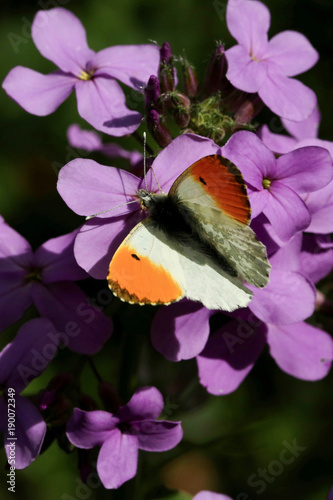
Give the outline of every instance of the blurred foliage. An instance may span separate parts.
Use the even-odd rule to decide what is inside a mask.
[[[117,385],[120,377],[119,389],[125,401],[137,386],[153,384],[160,389],[166,399],[165,418],[183,420],[184,440],[175,450],[160,454],[141,453],[137,477],[117,491],[106,491],[93,476],[87,486],[82,485],[76,465],[76,452],[67,455],[54,444],[27,469],[16,473],[16,498],[41,500],[104,499],[151,499],[186,500],[203,488],[227,494],[236,500],[277,500],[286,499],[325,500],[332,482],[333,459],[331,451],[332,419],[332,376],[314,383],[297,380],[283,373],[275,364],[266,351],[245,381],[235,393],[222,397],[210,396],[198,383],[196,364],[194,360],[178,363],[167,362],[151,346],[148,333],[153,310],[149,307],[144,309],[112,302],[106,309],[115,314],[117,324],[116,333],[94,360],[102,377]],[[30,25],[37,10],[60,5],[73,11],[86,27],[90,47],[97,51],[112,45],[145,43],[151,39],[160,44],[168,39],[175,54],[186,54],[202,77],[216,39],[230,45],[235,44],[225,26],[225,1],[186,0],[182,1],[124,0],[120,1],[86,0],[14,0],[2,0],[0,52],[1,82],[11,68],[19,64],[43,72],[53,71],[53,65],[39,54],[30,37]],[[57,193],[55,165],[64,164],[74,157],[68,146],[65,131],[73,121],[89,128],[77,115],[74,94],[52,115],[41,118],[27,114],[1,91],[1,123],[0,214],[36,247],[47,239],[71,231],[83,221],[68,209]],[[271,35],[291,28],[304,33],[320,53],[320,63],[299,78],[317,93],[322,116],[321,138],[332,140],[332,101],[333,5],[331,0],[266,0],[272,16]],[[259,487],[249,485],[249,478],[277,462],[286,442],[292,444],[295,439],[297,444],[305,448],[294,461],[266,482],[265,491],[258,495]],[[26,394],[38,393],[58,371],[71,370],[73,374],[82,361],[78,355],[62,350],[45,373],[28,387]],[[87,364],[82,372],[83,386],[90,395],[96,394],[96,383]],[[90,297],[94,297],[105,284],[91,280],[86,286]],[[13,337],[18,328],[16,324],[1,336],[1,347]],[[117,142],[130,149],[139,148],[133,138],[120,138]],[[332,321],[318,316],[315,323],[332,330]],[[1,499],[11,498],[4,480],[0,486]],[[121,363],[131,376],[125,380],[117,374]],[[2,452],[0,466],[3,474],[6,460]],[[102,163],[107,163],[106,159],[95,156]],[[109,164],[124,166],[116,160]]]

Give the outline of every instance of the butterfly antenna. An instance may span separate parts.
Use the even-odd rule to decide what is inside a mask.
[[[143,132],[143,140],[144,158],[144,179],[146,191],[148,191],[147,181],[146,176],[146,132]]]
[[[106,210],[100,212],[86,217],[85,220],[89,220],[99,215],[116,209],[129,204],[133,203],[137,203],[137,200],[132,200],[130,201],[117,206],[110,209]]]
[[[146,132],[143,132],[143,139],[144,157],[144,179],[146,191],[148,191],[148,189],[146,177]],[[151,169],[153,173],[155,180],[160,191],[163,193],[163,191],[161,188],[154,171],[153,167],[151,165]]]

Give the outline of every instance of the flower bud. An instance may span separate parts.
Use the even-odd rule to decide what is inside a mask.
[[[207,70],[204,83],[204,93],[207,97],[220,91],[223,95],[224,91],[233,88],[230,83],[226,78],[227,66],[227,61],[226,59],[224,45],[220,43],[218,43],[215,50],[213,57],[212,57]]]
[[[147,115],[147,123],[148,129],[155,140],[162,148],[166,147],[172,140],[171,134],[165,125],[161,121],[159,113],[155,109],[151,109]]]
[[[172,56],[171,47],[169,42],[164,42],[161,47],[160,50],[160,59],[161,63],[168,64]]]
[[[184,60],[183,61],[182,67],[184,86],[185,94],[190,97],[194,97],[197,95],[198,89],[198,83],[195,71],[194,70],[186,59]]]
[[[189,98],[185,95],[178,92],[171,92],[165,95],[165,100],[166,106],[170,109],[175,121],[179,127],[184,128],[188,125],[190,118],[190,110],[191,102]]]
[[[172,59],[172,55],[170,46],[169,42],[165,42],[162,46],[160,50],[160,64],[158,74],[160,84],[161,92],[163,93],[169,91],[174,91],[176,84],[176,69],[173,64]]]
[[[145,96],[145,107],[147,112],[151,109],[156,109],[157,111],[161,111],[161,106],[159,102],[159,98],[161,93],[160,90],[160,86],[158,78],[154,75],[151,75],[148,81],[147,85],[144,90]]]
[[[248,94],[248,95],[235,113],[235,121],[239,124],[243,124],[249,122],[263,109],[264,105],[258,94]]]

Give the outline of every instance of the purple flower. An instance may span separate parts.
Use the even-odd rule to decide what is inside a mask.
[[[326,376],[330,368],[333,357],[333,343],[331,337],[325,332],[304,322],[300,322],[286,325],[263,324],[260,320],[250,313],[246,316],[238,314],[236,318],[215,332],[210,338],[205,348],[197,359],[200,382],[211,393],[217,395],[224,395],[236,390],[252,368],[260,355],[267,341],[271,355],[281,369],[288,374],[300,379],[312,381],[321,379]]]
[[[180,422],[174,422],[162,420],[156,420],[163,409],[163,397],[155,387],[146,387],[138,389],[129,402],[124,406],[120,407],[115,414],[100,410],[88,412],[75,408],[72,416],[67,425],[67,436],[71,443],[80,448],[88,449],[97,446],[101,446],[97,462],[97,471],[103,484],[107,488],[117,488],[136,475],[139,449],[147,451],[167,451],[176,446],[182,438],[182,431]]]
[[[327,333],[304,322],[313,312],[316,297],[314,287],[306,276],[302,274],[301,257],[301,235],[297,235],[286,245],[277,251],[270,259],[273,273],[267,292],[262,294],[262,290],[254,290],[254,297],[247,310],[240,310],[233,314],[234,319],[211,336],[204,349],[197,358],[200,381],[212,394],[226,394],[236,389],[252,368],[267,342],[269,346],[271,355],[282,370],[295,377],[305,380],[317,380],[323,378],[329,371],[333,357],[333,341]]]
[[[91,354],[96,352],[100,349],[112,332],[112,322],[98,310],[90,305],[85,294],[73,281],[87,278],[87,274],[76,263],[73,252],[73,247],[76,231],[47,241],[34,252],[27,241],[0,218],[0,253],[1,257],[0,266],[0,329],[2,330],[19,319],[27,308],[34,304],[42,316],[51,320],[57,330],[56,339],[76,352]]]
[[[253,218],[263,212],[267,217],[281,240],[287,241],[297,232],[305,229],[309,226],[311,219],[309,211],[301,196],[323,188],[332,180],[333,172],[332,160],[327,150],[314,146],[304,147],[283,155],[276,159],[274,155],[261,141],[254,133],[245,131],[241,131],[234,134],[222,149],[222,154],[236,164],[242,173],[246,183],[247,183]]]
[[[257,92],[262,100],[273,112],[282,117],[297,121],[302,121],[309,117],[316,105],[316,97],[313,91],[297,80],[290,78],[304,72],[313,66],[318,61],[318,54],[304,35],[294,31],[284,31],[275,36],[268,42],[268,34],[270,23],[270,14],[268,8],[260,2],[252,0],[229,0],[227,7],[227,25],[230,32],[237,41],[237,45],[226,51],[228,66],[227,77],[236,88],[250,93]]]
[[[209,318],[216,311],[209,310],[200,304],[186,300],[182,300],[169,306],[160,308],[154,318],[151,328],[151,340],[154,348],[170,361],[179,361],[193,358],[202,352],[207,342],[210,333]]]
[[[157,312],[152,325],[151,337],[154,347],[168,359],[172,361],[197,357],[200,381],[212,394],[220,395],[229,393],[235,390],[251,370],[267,342],[272,356],[283,371],[295,377],[306,380],[317,380],[325,376],[329,370],[333,354],[333,341],[324,331],[307,324],[303,321],[313,313],[316,297],[315,289],[310,279],[316,276],[321,277],[330,270],[333,264],[330,260],[332,249],[323,248],[320,254],[317,248],[315,254],[310,254],[310,248],[304,249],[301,245],[303,236],[299,233],[286,245],[281,248],[268,240],[269,236],[255,227],[256,231],[264,243],[269,242],[267,246],[272,267],[270,284],[263,290],[253,288],[254,296],[248,308],[230,314],[228,322],[209,337],[209,320],[214,311],[209,311],[202,306],[185,301],[162,308]],[[275,234],[266,218],[270,234]],[[269,252],[274,247],[274,253]],[[301,263],[303,258],[306,265]]]
[[[301,242],[299,260],[299,271],[314,283],[316,283],[328,275],[333,270],[333,243],[328,236],[310,234],[304,233]]]
[[[265,145],[275,153],[282,154],[287,153],[295,149],[306,146],[317,146],[322,147],[328,150],[333,158],[333,142],[319,139],[318,136],[318,132],[320,120],[320,113],[317,107],[316,107],[312,114],[304,121],[301,122],[297,122],[285,119],[281,120],[285,129],[289,132],[290,136],[274,133],[270,131],[267,125],[264,125],[259,131],[259,136]]]
[[[84,27],[76,16],[66,9],[58,7],[53,9],[38,11],[32,25],[32,39],[42,55],[53,62],[60,69],[52,73],[44,75],[25,67],[17,66],[10,71],[3,83],[4,90],[28,112],[40,116],[45,116],[55,111],[75,88],[79,115],[95,128],[111,135],[120,136],[134,132],[141,122],[141,114],[126,107],[125,96],[116,79],[135,90],[143,92],[143,87],[151,74],[156,74],[159,63],[159,49],[153,45],[129,45],[109,47],[96,53],[88,47]]]
[[[38,457],[46,432],[46,424],[39,412],[30,400],[19,395],[32,379],[39,376],[45,369],[56,353],[57,346],[49,336],[54,336],[55,332],[54,327],[48,319],[38,318],[29,321],[23,325],[12,342],[7,345],[0,353],[0,385],[3,390],[3,394],[0,398],[0,429],[4,434],[4,442],[9,465],[13,465],[18,469],[23,469]],[[14,407],[15,421],[14,429],[7,424],[13,419],[8,420]],[[14,463],[10,461],[14,458]]]
[[[58,186],[59,193],[70,208],[79,215],[89,216],[100,213],[97,217],[88,220],[81,228],[76,238],[74,249],[75,256],[79,265],[95,278],[100,279],[105,279],[112,256],[122,241],[132,228],[147,215],[141,208],[136,196],[137,189],[144,187],[144,181],[129,172],[115,168],[101,165],[91,160],[85,159],[75,159],[63,167],[59,173]],[[163,191],[168,192],[175,179],[188,167],[197,160],[209,154],[219,154],[220,148],[209,139],[192,134],[184,134],[172,141],[157,157],[153,163],[154,172]],[[158,192],[158,186],[150,169],[146,177],[148,189],[154,192]]]
[[[278,267],[280,270],[296,272],[301,274],[313,283],[316,283],[329,274],[333,266],[333,243],[329,236],[322,234],[298,233],[286,244],[284,245],[265,216],[262,215],[256,218],[252,226],[258,237],[265,245],[267,249],[268,255],[274,263],[274,267]]]
[[[132,151],[128,151],[124,149],[116,143],[109,143],[103,144],[99,134],[93,131],[83,130],[78,124],[72,124],[67,130],[67,138],[70,145],[77,149],[90,152],[99,152],[110,158],[120,157],[129,161],[131,166],[134,168],[142,164],[143,155],[136,150]]]
[[[194,496],[192,500],[232,500],[231,497],[213,492],[204,490],[198,493]]]

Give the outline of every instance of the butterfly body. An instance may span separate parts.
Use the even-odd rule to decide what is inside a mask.
[[[143,190],[139,190],[137,194],[144,208],[148,210],[150,218],[155,224],[168,238],[176,243],[186,246],[190,245],[203,255],[208,256],[213,260],[232,276],[237,276],[237,271],[232,267],[221,253],[217,251],[214,245],[205,238],[201,238],[196,221],[191,212],[178,198],[177,195],[160,193],[156,194]]]
[[[253,293],[242,283],[242,279],[259,287],[265,286],[268,282],[269,266],[265,248],[256,238],[253,232],[248,226],[250,219],[250,208],[243,179],[237,168],[227,160],[217,155],[211,155],[195,163],[176,179],[168,194],[161,193],[155,194],[145,190],[139,190],[137,195],[143,209],[149,213],[149,217],[134,227],[117,250],[110,264],[108,278],[109,286],[115,295],[126,302],[142,304],[168,304],[184,297],[201,302],[210,309],[223,309],[229,311],[248,305]]]

